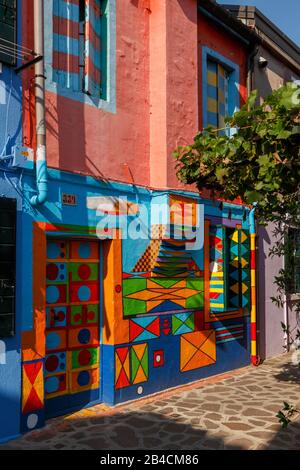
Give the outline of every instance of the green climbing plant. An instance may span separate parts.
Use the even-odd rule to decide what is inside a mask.
[[[219,197],[229,200],[241,199],[246,204],[257,202],[257,215],[260,224],[274,223],[276,242],[270,251],[270,256],[285,256],[285,268],[280,270],[274,278],[278,295],[271,300],[279,306],[283,306],[286,296],[291,292],[294,281],[293,253],[294,247],[290,235],[291,230],[300,229],[300,87],[294,83],[288,83],[265,98],[261,105],[257,105],[257,91],[252,92],[244,106],[231,117],[226,118],[226,128],[219,130],[207,128],[197,134],[191,145],[177,148],[174,154],[178,179],[185,184],[195,184],[200,191],[207,189],[211,191],[212,197]],[[286,325],[281,325],[287,337],[287,347],[300,337],[299,330],[293,333],[289,331]],[[285,404],[290,407],[279,411],[282,424],[288,422],[283,420],[283,415],[290,419],[290,411],[294,409],[291,405]],[[300,301],[293,306],[300,312]],[[296,343],[300,349],[300,340]]]

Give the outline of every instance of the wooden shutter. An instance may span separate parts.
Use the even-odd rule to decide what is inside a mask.
[[[213,127],[218,128],[218,65],[215,61],[208,60],[207,63],[207,127]]]
[[[228,73],[221,64],[218,64],[218,128],[223,129],[225,126],[225,118],[228,113]]]
[[[0,0],[0,61],[8,64],[13,65],[16,63],[16,57],[15,55],[16,49],[15,45],[16,41],[16,21],[17,13],[16,0]]]
[[[96,98],[100,98],[101,90],[101,12],[101,0],[86,0],[86,27],[85,50],[85,92]]]
[[[237,310],[240,308],[250,309],[250,243],[249,232],[243,229],[226,227],[221,225],[211,225],[210,230],[210,310],[215,313]]]
[[[291,281],[290,289],[289,289],[291,293],[300,293],[300,230],[294,229],[293,228],[289,230],[289,237],[291,241],[292,245],[292,254],[287,259],[288,264],[292,269],[293,274],[293,278]]]
[[[219,225],[210,225],[210,235],[209,239],[210,247],[210,310],[215,313],[226,311],[227,307],[227,265],[226,261],[227,255],[226,251],[227,247],[226,240],[226,227]]]
[[[228,249],[227,247],[228,257],[228,299],[227,304],[229,309],[246,308],[250,308],[250,240],[249,233],[247,230],[232,228],[227,228],[227,241]]]
[[[15,332],[15,290],[16,268],[16,200],[12,199],[0,198],[0,338],[13,336]]]
[[[79,2],[68,0],[53,0],[53,80],[63,87],[75,91],[81,91],[82,87],[80,80],[79,57],[80,53],[79,36]]]

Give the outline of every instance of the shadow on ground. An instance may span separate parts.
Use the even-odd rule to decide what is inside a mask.
[[[293,383],[300,384],[300,366],[292,363],[291,362],[287,362],[281,366],[281,368],[279,372],[274,374],[274,378],[279,381]]]
[[[81,450],[85,449],[96,450],[118,450],[123,449],[132,450],[136,449],[149,450],[222,450],[270,449],[274,450],[287,449],[291,450],[300,448],[300,427],[299,423],[293,423],[286,429],[281,429],[271,437],[269,432],[270,441],[260,445],[252,445],[253,431],[241,431],[238,437],[231,436],[230,433],[222,435],[220,430],[213,435],[208,430],[198,429],[189,424],[181,423],[179,417],[172,418],[153,413],[128,412],[130,413],[117,413],[111,416],[94,416],[87,418],[68,419],[60,422],[50,421],[45,429],[28,434],[19,440],[0,446],[1,450],[17,449],[32,450],[45,449],[56,450],[63,449],[67,450],[72,449]],[[267,438],[268,431],[264,437]]]

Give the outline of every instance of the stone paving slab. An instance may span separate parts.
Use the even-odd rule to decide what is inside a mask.
[[[282,429],[275,415],[281,407],[284,400],[300,407],[300,369],[292,364],[290,355],[285,354],[267,361],[258,368],[251,366],[192,384],[145,399],[114,408],[99,405],[62,417],[50,420],[45,428],[25,435],[19,439],[0,446],[0,450],[17,449],[49,449],[53,450],[66,449],[77,449],[116,450],[129,449],[158,450],[249,449],[253,450],[268,449],[300,449],[300,415],[296,417],[286,430]]]

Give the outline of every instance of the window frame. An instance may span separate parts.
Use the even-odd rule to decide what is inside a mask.
[[[47,79],[46,82],[46,90],[60,96],[102,109],[107,112],[116,113],[116,0],[104,0],[103,10],[103,38],[102,43],[105,53],[102,57],[103,64],[101,73],[102,81],[101,85],[102,89],[102,97],[97,97],[91,96],[82,90],[76,91],[65,87],[55,81],[53,76],[54,72],[52,65],[53,43],[53,22],[54,0],[47,0],[44,4],[44,20],[45,42],[45,67]]]
[[[207,107],[208,98],[207,91],[207,68],[208,60],[218,63],[229,72],[228,89],[228,110],[229,116],[231,116],[240,109],[240,94],[239,90],[240,80],[240,70],[239,66],[216,51],[206,46],[202,46],[202,127],[206,128],[208,124]]]
[[[18,30],[17,32],[18,22],[18,0],[12,0],[15,6],[11,7],[7,7],[15,11],[14,24],[14,37],[13,41],[15,46],[14,47],[15,54],[14,57],[4,53],[2,53],[2,58],[0,58],[0,63],[2,63],[6,65],[7,66],[15,67],[17,62],[17,53],[16,55],[17,49],[17,45],[16,47],[17,40]],[[2,5],[3,1],[3,0],[0,2],[0,6],[4,6]]]

